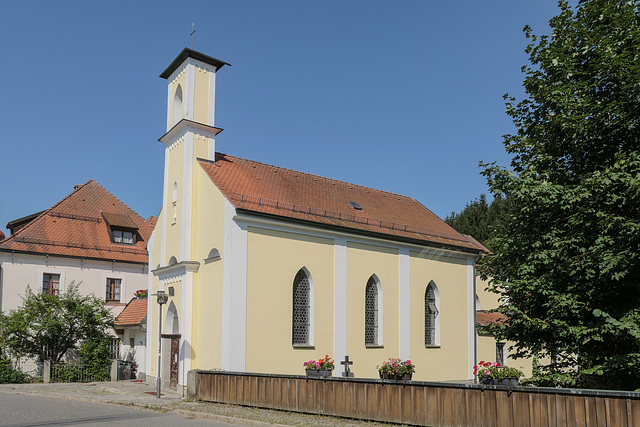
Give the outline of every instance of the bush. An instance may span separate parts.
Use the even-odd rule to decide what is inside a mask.
[[[86,373],[96,381],[106,381],[110,380],[111,352],[109,347],[110,339],[108,338],[96,338],[84,341],[81,346],[79,353],[81,363],[86,367]]]
[[[10,359],[6,358],[0,358],[0,383],[23,383],[27,382],[27,376],[19,370],[14,369]]]

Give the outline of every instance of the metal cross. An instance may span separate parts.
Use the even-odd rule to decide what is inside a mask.
[[[350,368],[349,366],[353,364],[353,362],[349,360],[349,356],[347,354],[345,357],[345,360],[340,362],[340,364],[344,366],[344,370],[343,377],[350,377]]]
[[[192,39],[192,50],[194,47],[194,34],[196,31],[195,27],[195,23],[192,23],[192,31],[190,35]]]

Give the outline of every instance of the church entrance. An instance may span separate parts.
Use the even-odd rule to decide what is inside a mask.
[[[179,353],[179,337],[171,336],[170,369],[170,383],[169,387],[174,390],[177,388],[178,380]]]

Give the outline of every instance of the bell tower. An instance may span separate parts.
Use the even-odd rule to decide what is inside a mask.
[[[165,145],[162,232],[163,242],[159,261],[161,265],[168,265],[171,257],[175,257],[179,262],[191,260],[192,212],[193,208],[194,168],[198,158],[215,161],[215,136],[223,130],[215,126],[215,102],[216,72],[228,63],[185,47],[180,53],[159,76],[167,81],[167,116],[166,133],[158,140]],[[180,247],[179,253],[174,249],[171,254],[164,250],[165,246]]]

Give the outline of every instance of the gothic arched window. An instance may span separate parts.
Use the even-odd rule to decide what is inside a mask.
[[[293,286],[293,310],[292,333],[292,345],[311,345],[312,339],[312,289],[310,276],[304,268],[299,270],[294,279]]]
[[[375,276],[371,276],[368,281],[365,290],[365,345],[374,346],[381,345],[382,341],[381,336],[381,290],[379,282]]]
[[[425,293],[425,346],[435,346],[439,345],[439,296],[437,287],[432,280],[427,287]]]

